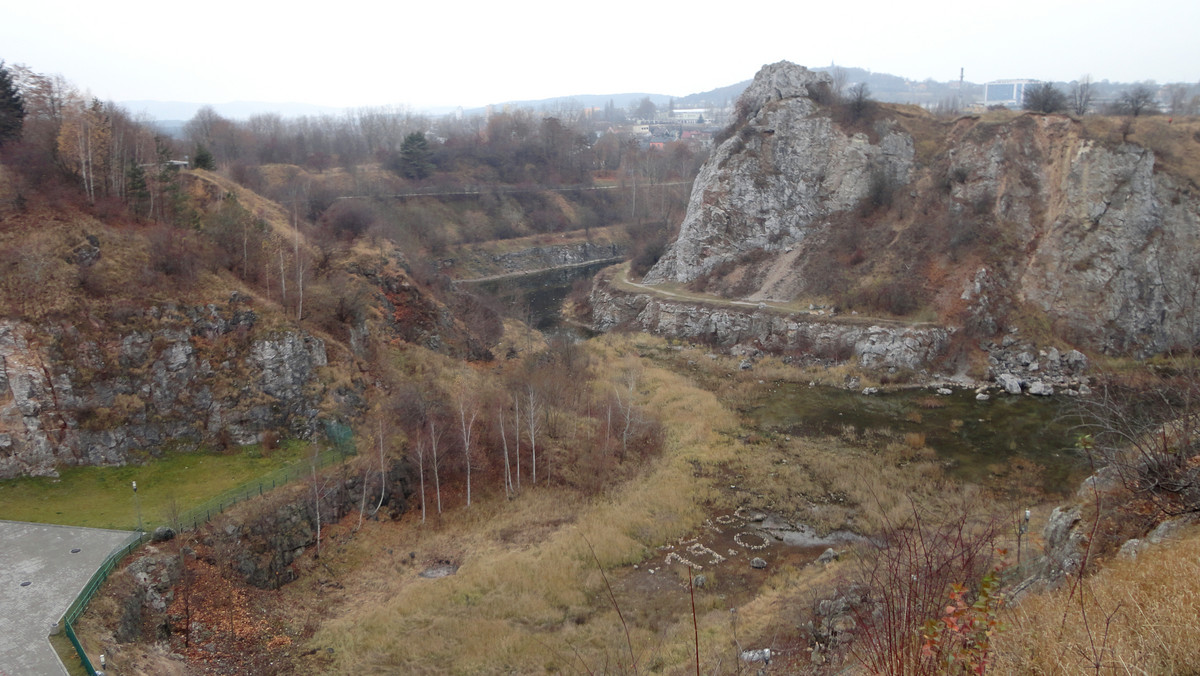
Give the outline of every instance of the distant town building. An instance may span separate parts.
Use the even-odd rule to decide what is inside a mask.
[[[673,143],[676,139],[671,136],[651,136],[647,142],[647,147],[662,150],[668,144]]]
[[[1026,88],[1039,83],[1037,80],[1021,79],[1009,79],[989,82],[984,84],[984,106],[1002,105],[1011,108],[1018,108],[1022,106]]]
[[[690,108],[686,109],[675,109],[670,112],[670,122],[686,124],[700,124],[704,122],[705,116],[705,109],[701,108]]]

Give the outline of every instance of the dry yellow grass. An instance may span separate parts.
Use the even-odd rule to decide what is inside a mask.
[[[1002,618],[1011,628],[997,637],[995,673],[1062,675],[1088,673],[1111,674],[1200,674],[1200,651],[1195,644],[1200,633],[1200,530],[1194,527],[1178,539],[1141,553],[1136,560],[1122,560],[1113,562],[1075,587],[1022,598]]]
[[[578,494],[552,489],[528,490],[518,499],[450,511],[437,524],[420,527],[410,520],[398,527],[375,524],[349,545],[338,572],[347,585],[347,596],[371,602],[347,603],[338,617],[325,624],[314,639],[315,646],[335,648],[334,673],[518,673],[579,669],[579,657],[596,667],[625,649],[623,632],[587,543],[605,568],[643,561],[656,546],[696,529],[720,496],[693,476],[696,466],[712,468],[735,459],[735,447],[723,430],[734,430],[737,421],[709,394],[688,385],[680,376],[658,369],[641,367],[637,399],[667,422],[665,450],[641,476],[596,499],[584,500]],[[640,624],[632,627],[634,645],[670,663],[690,649],[681,642],[689,632],[671,630],[665,637]],[[608,337],[589,344],[594,356],[614,378],[636,364],[629,360],[635,348],[624,337]],[[406,551],[417,552],[417,562],[443,557],[462,562],[457,575],[435,580],[417,578],[420,566],[407,563]],[[383,549],[402,553],[390,562],[371,555]]]

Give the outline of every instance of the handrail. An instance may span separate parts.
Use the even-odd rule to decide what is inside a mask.
[[[177,530],[194,530],[233,505],[250,498],[260,496],[276,488],[287,484],[317,469],[322,469],[353,454],[353,447],[339,438],[335,446],[320,453],[316,459],[315,468],[311,459],[300,460],[262,477],[252,480],[226,491],[194,508],[185,511],[178,517]],[[122,548],[109,554],[63,615],[62,622],[64,632],[74,647],[88,676],[94,676],[99,673],[87,655],[72,626],[116,566],[151,537],[149,533],[139,531],[131,535],[132,540]]]

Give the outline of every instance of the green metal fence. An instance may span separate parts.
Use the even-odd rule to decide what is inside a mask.
[[[63,616],[63,631],[74,647],[86,671],[89,675],[97,673],[78,639],[73,629],[73,624],[86,608],[88,603],[109,575],[119,564],[122,560],[136,549],[149,538],[148,534],[141,532],[130,535],[130,540],[125,546],[109,555],[92,576]]]
[[[176,519],[177,523],[167,524],[179,531],[193,530],[206,523],[225,509],[247,499],[260,496],[276,488],[311,475],[314,470],[313,459],[307,458],[245,483],[224,492],[195,507],[182,512]],[[345,460],[353,449],[340,444],[322,452],[316,459],[316,469],[321,469],[338,462]]]
[[[318,470],[346,459],[355,452],[348,427],[339,423],[325,422],[326,432],[333,447],[321,452],[316,459],[308,458],[226,491],[198,506],[181,513],[172,527],[178,530],[194,530],[233,505],[250,498],[260,496],[276,488],[313,474],[314,468]],[[73,629],[73,625],[110,574],[125,558],[150,538],[149,533],[139,532],[130,536],[128,544],[108,556],[91,578],[63,616],[63,631],[72,644],[89,676],[97,673]]]

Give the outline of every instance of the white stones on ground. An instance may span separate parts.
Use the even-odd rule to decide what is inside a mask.
[[[878,393],[879,389],[876,387],[867,387],[862,390],[862,395],[867,396],[873,395]]]
[[[700,543],[697,542],[692,544],[687,548],[687,552],[697,557],[710,556],[709,565],[715,565],[724,561],[725,557]]]
[[[742,531],[734,535],[734,542],[744,548],[755,551],[765,549],[769,544],[769,540],[761,534]],[[756,545],[746,541],[748,536],[751,538],[758,537],[762,542]]]
[[[937,389],[936,391],[937,395],[946,396],[953,394],[952,390],[948,388],[943,387]]]
[[[664,565],[669,565],[673,563],[679,563],[695,570],[699,570],[703,569],[703,565],[694,562],[684,558],[675,552],[670,552],[665,559]],[[651,573],[655,572],[652,569]]]
[[[734,513],[735,517],[743,521],[749,521],[760,520],[763,518],[756,513],[749,510],[749,508],[743,506],[736,509]]]
[[[751,560],[750,564],[752,568],[757,569],[764,569],[768,566],[765,560],[759,557],[756,557]]]

